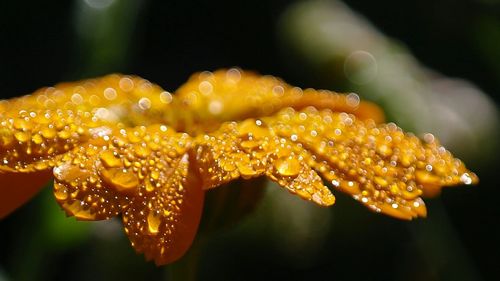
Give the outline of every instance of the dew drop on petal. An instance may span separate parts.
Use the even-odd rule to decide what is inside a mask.
[[[279,174],[283,176],[297,176],[301,170],[301,166],[299,162],[296,158],[285,157],[281,157],[283,158],[278,159],[274,164]]]
[[[468,185],[472,184],[472,177],[467,173],[465,173],[461,175],[460,179],[464,184]]]
[[[160,93],[160,101],[163,103],[167,104],[171,103],[173,98],[171,94],[172,93],[170,93],[166,91],[162,91],[164,92]]]
[[[141,98],[138,102],[138,104],[139,108],[143,110],[147,110],[151,107],[151,103],[150,99],[149,99],[145,97]]]
[[[113,154],[113,152],[107,150],[107,151],[102,152],[99,156],[101,161],[106,168],[120,167],[122,164],[120,160]]]
[[[54,196],[55,196],[57,200],[66,200],[68,197],[69,196],[67,188],[63,185],[59,184],[54,184]]]
[[[131,172],[121,168],[112,168],[108,169],[101,169],[101,175],[104,180],[119,192],[128,193],[133,192],[139,184],[139,180],[135,174]]]
[[[153,211],[150,211],[147,217],[148,231],[152,234],[156,234],[159,232],[159,228],[161,223],[161,217]]]

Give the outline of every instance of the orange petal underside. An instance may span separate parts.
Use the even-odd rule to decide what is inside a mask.
[[[49,170],[43,171],[28,173],[22,173],[4,172],[0,171],[0,219],[6,216],[26,202],[39,192],[41,188],[45,186],[51,179],[51,173]]]

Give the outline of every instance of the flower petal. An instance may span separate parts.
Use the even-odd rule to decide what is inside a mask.
[[[137,77],[118,75],[110,75],[97,79],[92,79],[69,83],[64,83],[51,87],[41,89],[32,94],[9,100],[0,101],[0,169],[21,172],[29,172],[45,170],[54,166],[56,157],[69,151],[88,140],[92,135],[100,133],[102,128],[113,126],[120,128],[127,126],[144,125],[164,122],[165,115],[160,112],[171,112],[165,109],[169,101],[162,98],[163,90],[147,81]]]
[[[181,158],[175,159],[176,163],[171,163],[169,174],[165,176],[165,182],[153,192],[146,192],[139,198],[135,198],[130,206],[123,214],[123,221],[127,235],[136,251],[144,253],[147,260],[153,259],[158,266],[173,262],[183,256],[192,244],[199,224],[203,207],[204,191],[201,187],[200,177],[190,167],[189,154],[184,154]]]
[[[177,90],[175,96],[178,101],[179,111],[184,107],[184,111],[190,112],[189,118],[179,119],[180,123],[176,130],[185,131],[194,135],[202,133],[215,131],[221,123],[228,121],[239,121],[249,118],[257,118],[274,114],[283,108],[288,107],[299,109],[311,106],[318,108],[328,108],[335,111],[352,113],[362,119],[371,119],[381,123],[384,119],[384,114],[379,107],[369,102],[361,101],[356,94],[343,95],[328,91],[319,91],[311,89],[303,90],[297,87],[292,87],[276,77],[259,75],[255,73],[234,68],[227,70],[220,70],[213,72],[204,72],[195,74],[183,85]]]
[[[312,201],[323,206],[333,205],[335,199],[328,188],[324,186],[321,179],[314,170],[303,161],[303,149],[287,139],[278,136],[260,120],[248,119],[240,123],[231,122],[223,124],[219,130],[209,135],[200,136],[195,140],[196,146],[196,158],[200,173],[203,178],[203,185],[206,189],[215,187],[238,178],[249,179],[264,175],[288,190],[306,200]]]
[[[174,261],[184,253],[192,242],[198,226],[203,205],[203,191],[197,174],[191,170],[188,153],[191,139],[187,134],[180,134],[163,125],[153,125],[148,127],[138,127],[130,129],[110,129],[107,133],[91,139],[83,146],[64,155],[54,169],[55,182],[54,191],[55,197],[68,214],[82,220],[92,220],[107,219],[122,212],[125,229],[135,249],[145,254],[147,259],[154,259],[157,264],[163,264]]]
[[[10,172],[5,172],[0,170],[0,219],[4,218],[17,208],[33,197],[43,187],[50,181],[51,177],[50,171],[44,171],[22,174]]]
[[[426,215],[425,206],[420,196],[428,190],[439,190],[443,186],[476,183],[477,177],[466,169],[462,162],[456,159],[433,138],[428,138],[428,142],[423,142],[411,134],[405,133],[394,124],[376,124],[372,121],[360,121],[353,115],[325,110],[319,111],[311,106],[301,111],[296,111],[290,108],[282,111],[275,116],[262,119],[279,135],[301,145],[310,155],[305,154],[304,158],[328,181],[337,189],[350,194],[356,199],[374,211],[405,219]]]

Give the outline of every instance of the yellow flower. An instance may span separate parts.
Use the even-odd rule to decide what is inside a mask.
[[[381,124],[384,115],[376,105],[360,101],[356,94],[342,95],[327,91],[305,90],[291,86],[276,78],[231,69],[196,74],[173,95],[148,81],[134,76],[114,75],[41,89],[30,95],[0,102],[0,218],[5,216],[27,200],[53,176],[55,197],[66,213],[80,220],[97,220],[108,219],[121,214],[126,232],[134,248],[159,264],[169,263],[181,257],[192,243],[200,220],[205,190],[219,186],[239,178],[248,179],[265,176],[294,194],[322,206],[332,205],[336,200],[324,183],[328,182],[333,188],[347,193],[372,210],[403,219],[426,216],[426,208],[420,196],[436,194],[442,186],[477,183],[477,177],[447,151],[429,133],[422,141],[411,134],[405,133],[393,123]]]

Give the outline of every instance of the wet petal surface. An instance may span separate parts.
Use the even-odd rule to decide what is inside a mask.
[[[173,95],[144,79],[133,76],[115,74],[41,89],[30,95],[0,102],[0,217],[4,217],[35,194],[54,175],[54,196],[66,213],[80,220],[102,220],[121,215],[126,232],[134,248],[158,264],[167,264],[180,258],[192,243],[200,221],[205,191],[238,179],[243,181],[265,176],[297,196],[322,206],[334,205],[335,198],[325,183],[333,189],[345,192],[372,210],[402,219],[427,216],[422,196],[436,196],[443,186],[477,184],[477,176],[471,172],[429,133],[421,139],[403,131],[394,124],[381,124],[384,114],[376,105],[361,101],[356,94],[343,95],[332,92],[293,87],[277,78],[234,69],[196,73]]]

